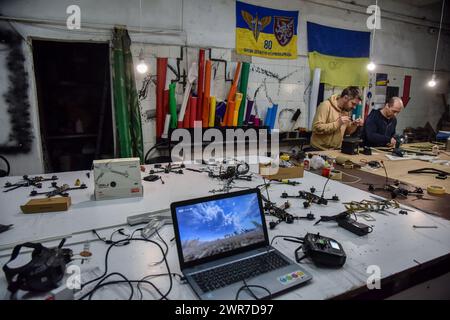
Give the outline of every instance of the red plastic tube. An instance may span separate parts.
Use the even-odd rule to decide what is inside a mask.
[[[203,100],[204,80],[205,58],[205,51],[204,49],[200,49],[199,54],[198,75],[197,102],[197,106],[196,119],[201,121],[202,119],[202,106]]]
[[[164,112],[164,92],[166,80],[167,65],[168,59],[166,58],[157,58],[157,72],[156,95],[156,132],[157,138],[160,138],[162,134],[164,129],[164,125],[165,117],[167,112]]]
[[[209,102],[210,95],[211,77],[211,62],[209,59],[207,62],[206,60],[205,71],[205,77],[204,90],[202,107],[203,111],[202,118],[203,127],[208,127],[209,121],[209,115],[210,111]]]
[[[189,128],[190,126],[190,109],[191,109],[190,105],[191,97],[190,97],[187,103],[186,107],[186,111],[184,116],[183,123],[182,127],[185,128]]]
[[[197,109],[197,104],[198,98],[196,97],[190,97],[190,102],[189,100],[190,108],[190,114],[189,118],[190,123],[189,127],[194,128],[194,121],[197,120],[197,117],[196,113]]]

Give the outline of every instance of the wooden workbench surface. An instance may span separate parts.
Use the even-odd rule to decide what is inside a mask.
[[[435,178],[437,174],[408,174],[408,171],[424,168],[433,168],[445,171],[450,173],[450,169],[448,166],[419,160],[389,160],[386,156],[387,153],[373,151],[371,156],[362,154],[352,155],[343,154],[338,150],[319,151],[317,154],[322,154],[334,158],[341,156],[348,158],[353,162],[363,166],[361,169],[372,173],[376,175],[385,176],[384,168],[372,169],[367,167],[363,162],[373,161],[371,160],[383,161],[386,167],[390,179],[398,180],[404,183],[423,188],[424,190],[431,185],[437,185],[445,187],[447,193],[450,194],[450,179],[442,180]],[[438,156],[440,160],[450,160],[449,156],[442,154]]]

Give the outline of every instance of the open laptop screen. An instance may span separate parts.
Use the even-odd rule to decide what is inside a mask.
[[[246,192],[231,193],[231,194],[205,198],[205,200],[197,203],[189,203],[189,201],[184,205],[176,205],[173,209],[176,215],[176,220],[174,218],[175,230],[178,234],[177,244],[181,246],[182,259],[184,263],[192,262],[214,256],[239,251],[248,247],[254,247],[255,244],[265,244],[266,236],[265,222],[260,207],[260,200],[256,191],[250,193]]]

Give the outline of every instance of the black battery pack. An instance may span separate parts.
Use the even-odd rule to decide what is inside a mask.
[[[369,226],[365,224],[358,222],[354,219],[346,217],[348,218],[338,219],[337,218],[337,222],[339,226],[359,236],[362,236],[367,234],[371,232],[372,228]]]

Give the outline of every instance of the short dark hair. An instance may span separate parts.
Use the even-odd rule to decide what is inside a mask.
[[[342,97],[347,96],[351,98],[352,99],[359,98],[357,99],[362,100],[361,93],[359,88],[355,86],[349,86],[342,91],[341,96]]]

